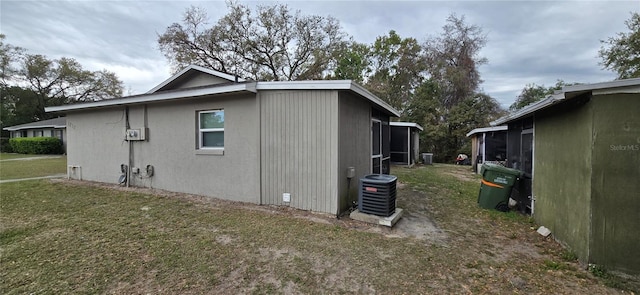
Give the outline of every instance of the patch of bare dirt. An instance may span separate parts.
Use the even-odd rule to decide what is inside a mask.
[[[474,175],[475,175],[470,169],[469,171],[463,170],[453,170],[449,172],[444,172],[443,174],[455,177],[456,178],[463,181],[475,181],[476,179]]]

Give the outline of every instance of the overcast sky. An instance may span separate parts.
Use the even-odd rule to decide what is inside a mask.
[[[613,80],[616,76],[613,72],[602,70],[597,52],[601,45],[600,41],[627,31],[624,21],[630,18],[632,12],[640,12],[640,1],[629,1],[368,1],[279,1],[304,13],[324,16],[331,15],[339,20],[345,32],[359,42],[370,44],[378,37],[393,29],[402,37],[413,37],[422,42],[428,37],[440,34],[447,16],[452,13],[465,16],[467,23],[481,26],[489,39],[480,56],[488,58],[488,63],[480,68],[483,83],[481,87],[484,92],[497,99],[505,108],[510,105],[525,85],[533,83],[548,86],[554,85],[559,78],[567,82],[593,83]],[[224,1],[11,1],[1,0],[0,5],[0,33],[7,35],[4,42],[27,49],[31,54],[43,54],[50,58],[71,57],[79,61],[85,69],[94,70],[106,69],[115,72],[125,84],[127,94],[144,93],[170,76],[170,66],[158,49],[156,38],[171,24],[181,21],[185,9],[192,5],[205,7],[212,23],[228,12]],[[240,1],[251,6],[276,3],[268,1]]]

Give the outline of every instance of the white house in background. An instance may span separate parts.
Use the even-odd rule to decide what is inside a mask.
[[[265,82],[245,81],[223,73],[197,66],[189,66],[145,94],[100,101],[46,108],[47,112],[66,113],[69,142],[67,149],[68,161],[87,180],[112,183],[118,183],[123,168],[127,185],[148,187],[254,203],[288,206],[306,210],[338,214],[349,209],[357,198],[357,180],[369,173],[388,173],[390,158],[389,117],[400,115],[395,109],[352,81],[289,81]]]
[[[60,117],[58,118],[50,119],[12,126],[2,128],[5,130],[10,131],[10,138],[23,137],[56,137],[61,140],[66,151],[67,138],[66,133],[66,117]]]

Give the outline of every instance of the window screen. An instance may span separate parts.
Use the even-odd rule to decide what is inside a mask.
[[[224,110],[213,110],[211,111],[203,111],[199,112],[199,148],[224,148]]]

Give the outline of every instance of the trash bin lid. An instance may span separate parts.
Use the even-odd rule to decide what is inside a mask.
[[[397,180],[397,177],[392,175],[380,174],[371,174],[363,177],[361,180],[370,183],[388,183],[393,182]]]
[[[513,175],[519,177],[521,177],[523,173],[522,171],[515,169],[504,167],[500,165],[489,163],[484,163],[482,166],[482,171],[491,171],[508,174]]]

